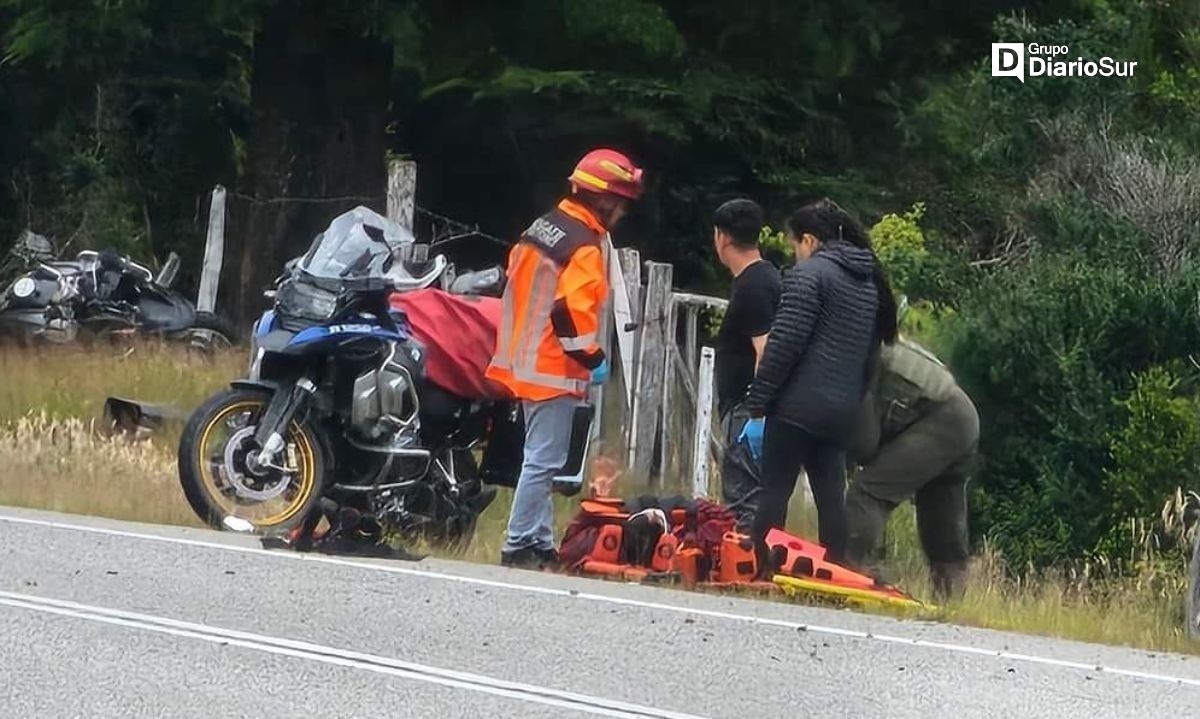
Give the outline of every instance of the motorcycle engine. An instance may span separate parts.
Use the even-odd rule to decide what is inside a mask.
[[[380,366],[359,374],[354,383],[351,410],[351,426],[365,439],[374,442],[397,436],[403,430],[417,430],[419,407],[416,380],[420,378],[423,353],[414,343],[392,343]]]

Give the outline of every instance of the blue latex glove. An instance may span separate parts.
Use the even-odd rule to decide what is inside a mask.
[[[598,366],[591,371],[591,376],[590,381],[592,385],[602,385],[608,380],[610,372],[608,360],[604,359]]]
[[[747,421],[737,439],[738,442],[746,442],[754,459],[757,461],[761,460],[765,423],[764,418],[752,418]]]

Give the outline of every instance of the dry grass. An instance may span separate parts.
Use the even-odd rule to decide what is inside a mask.
[[[1064,574],[1042,575],[1031,580],[1007,578],[997,557],[986,553],[975,562],[973,580],[964,601],[945,608],[941,618],[957,623],[1148,649],[1200,653],[1200,647],[1186,637],[1183,605],[1186,587],[1183,569],[1164,583],[1150,582],[1139,576],[1083,581]]]
[[[0,423],[15,420],[32,412],[43,413],[55,418],[97,418],[105,398],[111,395],[129,397],[152,402],[191,407],[245,369],[246,358],[238,351],[208,359],[172,345],[148,343],[124,348],[98,348],[90,351],[78,348],[50,348],[34,351],[24,351],[0,346]]]
[[[179,488],[174,459],[176,437],[169,433],[153,442],[132,443],[104,438],[93,430],[107,396],[114,395],[190,408],[239,373],[245,359],[238,353],[206,358],[171,345],[148,343],[121,348],[52,348],[30,351],[0,346],[0,504],[6,504],[143,521],[198,525]]]
[[[933,617],[954,623],[1146,649],[1200,653],[1200,645],[1189,641],[1185,633],[1184,600],[1187,589],[1187,567],[1185,561],[1142,561],[1128,574],[1116,574],[1087,563],[1072,571],[1029,573],[1015,576],[1007,570],[1000,555],[985,544],[972,562],[970,583],[964,600],[940,608]],[[908,504],[896,512],[889,527],[890,576],[916,596],[929,596],[929,580],[916,536],[915,513]]]
[[[206,361],[167,346],[139,346],[133,351],[30,353],[0,350],[0,503],[150,522],[198,525],[179,488],[174,459],[176,437],[170,431],[146,443],[102,438],[92,427],[105,397],[112,393],[189,408],[241,371],[245,359],[237,354]],[[1183,562],[1144,561],[1133,575],[1106,579],[1104,568],[1085,567],[1074,573],[1013,579],[995,553],[985,548],[974,563],[970,587],[964,601],[940,609],[935,618],[966,624],[1158,650],[1199,651],[1184,636],[1182,607],[1186,581]],[[914,514],[909,506],[895,512],[889,532],[890,577],[917,596],[928,596],[928,580],[916,536]],[[504,489],[481,519],[475,540],[469,547],[436,553],[486,563],[498,561],[512,492]],[[798,491],[791,510],[791,529],[805,536],[815,535],[815,515]],[[561,527],[573,515],[575,501],[557,497],[556,516]],[[622,484],[621,494],[636,494],[643,488]]]
[[[95,432],[92,423],[79,419],[50,419],[45,413],[27,416],[0,428],[0,504],[12,505],[159,523],[197,525],[198,521],[188,506],[179,488],[173,453],[159,444],[108,439]]]

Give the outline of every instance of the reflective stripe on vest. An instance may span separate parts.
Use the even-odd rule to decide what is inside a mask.
[[[566,352],[581,352],[587,350],[596,340],[596,333],[591,333],[575,337],[568,337],[558,336],[558,340]]]
[[[588,382],[539,372],[535,370],[528,371],[520,369],[513,369],[512,374],[513,378],[519,381],[535,384],[539,386],[563,390],[574,394],[585,395],[588,389]]]
[[[511,292],[504,292],[502,330],[497,351],[492,363],[496,368],[508,371],[515,380],[578,394],[587,392],[588,382],[538,371],[538,351],[546,330],[550,325],[550,318],[557,286],[559,271],[558,265],[545,256],[540,256],[535,274],[529,300],[520,321],[514,323],[515,307],[515,303]],[[514,337],[514,324],[519,328],[519,333]]]

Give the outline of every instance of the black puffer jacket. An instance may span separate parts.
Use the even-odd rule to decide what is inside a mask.
[[[863,396],[868,363],[877,345],[875,326],[878,307],[877,290],[872,278],[875,259],[870,251],[842,242],[824,244],[808,261],[799,264],[785,277],[781,301],[763,356],[744,404],[751,416],[768,416],[799,427],[815,436],[845,447],[851,441],[856,414]]]

